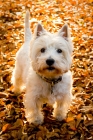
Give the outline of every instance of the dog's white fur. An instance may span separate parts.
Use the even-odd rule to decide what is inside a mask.
[[[17,93],[21,92],[21,89],[24,84],[26,87],[26,92],[24,98],[25,112],[27,120],[31,123],[35,123],[39,124],[43,123],[43,115],[41,111],[41,108],[44,103],[48,103],[54,106],[53,116],[60,121],[65,118],[71,102],[72,96],[71,92],[72,84],[72,76],[70,71],[69,70],[71,66],[71,56],[73,48],[73,46],[71,42],[67,24],[66,26],[65,24],[58,33],[54,34],[52,34],[46,31],[45,30],[40,23],[38,23],[34,33],[33,37],[32,37],[29,24],[29,12],[27,11],[25,19],[25,40],[24,44],[17,53],[16,56],[15,68],[14,70],[12,79],[14,87],[14,92],[18,92]],[[62,80],[54,85],[53,86],[53,93],[51,93],[51,84],[47,82],[42,78],[45,77],[48,79],[59,78],[57,77],[62,76]],[[52,70],[48,70],[49,66],[46,62],[47,59],[53,59],[54,61],[53,65],[51,66],[55,69]],[[59,49],[63,50],[62,51],[61,53]]]

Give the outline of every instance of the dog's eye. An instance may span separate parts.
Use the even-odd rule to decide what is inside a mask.
[[[44,53],[45,52],[45,48],[41,48],[41,52]]]
[[[62,50],[61,49],[57,49],[57,50],[58,53],[62,53]]]

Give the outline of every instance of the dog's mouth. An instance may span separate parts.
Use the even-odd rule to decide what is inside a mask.
[[[47,70],[52,71],[56,69],[53,67],[48,67]]]

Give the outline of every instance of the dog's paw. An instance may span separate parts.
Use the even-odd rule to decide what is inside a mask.
[[[36,125],[42,124],[43,123],[43,119],[38,118],[36,119],[32,122],[32,123]]]
[[[66,115],[66,113],[54,112],[53,115],[53,117],[57,119],[59,121],[63,121],[61,120],[65,119]]]
[[[32,123],[36,125],[42,124],[44,119],[44,118],[42,114],[37,115],[39,114],[34,115],[32,118],[32,115],[28,117],[27,116],[27,121],[30,123]]]
[[[20,95],[21,92],[19,88],[17,88],[13,87],[12,92],[17,95]]]
[[[66,116],[57,115],[57,116],[54,117],[59,121],[62,121]]]

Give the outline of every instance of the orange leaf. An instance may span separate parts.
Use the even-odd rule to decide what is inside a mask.
[[[5,111],[1,111],[3,112],[0,112],[0,117],[1,119],[4,115],[5,117]]]
[[[81,119],[82,114],[81,113],[76,116],[77,119]]]
[[[2,127],[2,132],[3,132],[7,131],[10,126],[10,124],[8,123],[6,124]]]
[[[66,120],[67,123],[74,120],[74,118],[72,117],[68,117]]]

